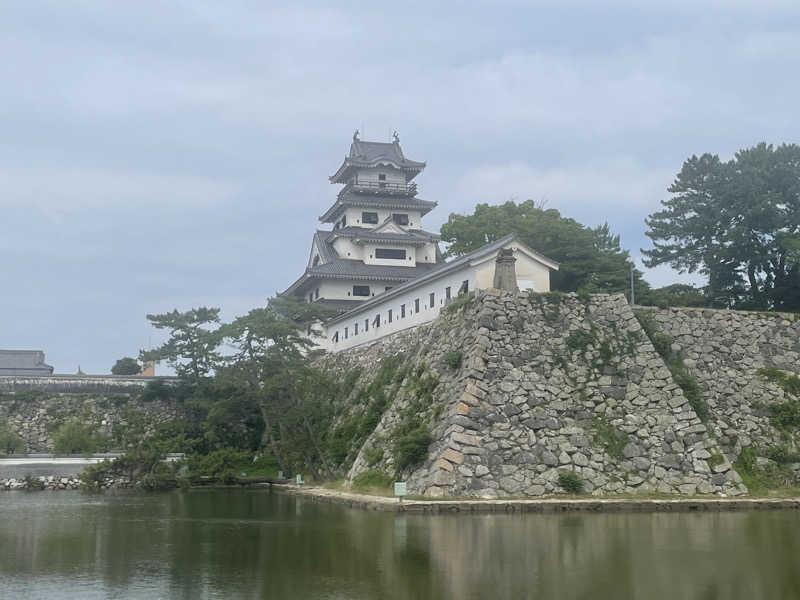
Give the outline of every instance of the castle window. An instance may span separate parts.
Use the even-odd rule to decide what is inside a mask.
[[[358,325],[357,321],[354,325],[354,336],[357,336],[358,334]]]
[[[344,330],[344,338],[347,339],[348,339],[348,327],[345,327]]]
[[[386,181],[386,174],[380,173],[378,176],[379,181]]]
[[[429,296],[429,305],[432,309],[435,305],[435,293],[430,293]]]
[[[339,339],[339,335],[338,330],[337,330],[332,338],[331,338],[333,343],[337,343]]]
[[[406,260],[406,249],[381,248],[375,248],[375,259],[381,259]]]
[[[367,318],[364,323],[364,330],[365,332],[369,330],[369,319]]]
[[[400,319],[405,318],[406,314],[406,305],[404,304],[402,304],[400,308]]]
[[[380,314],[381,313],[377,314],[373,322],[373,326],[376,328],[379,328],[380,326]]]
[[[445,288],[445,302],[449,302],[451,298],[451,286],[450,288],[449,286]]]
[[[409,219],[408,214],[393,214],[392,219],[395,224],[406,226],[409,224]]]
[[[369,286],[363,286],[355,285],[353,287],[352,296],[369,297],[370,295],[370,290]]]
[[[415,309],[414,313],[419,313],[420,309],[420,301],[419,299],[415,299],[414,303]]]
[[[469,282],[468,280],[464,280],[461,285],[458,291],[459,295],[463,294],[468,293],[469,289]]]
[[[361,219],[363,224],[378,224],[378,212],[362,212],[362,217]]]
[[[315,299],[318,299],[319,297],[319,288],[316,288],[315,293]]]
[[[392,309],[388,309],[388,321],[390,324],[393,320],[393,316]]]

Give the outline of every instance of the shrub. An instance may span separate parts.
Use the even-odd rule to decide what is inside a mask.
[[[458,351],[448,351],[443,357],[443,361],[449,368],[453,370],[457,370],[461,367],[463,358],[462,352]]]
[[[800,397],[800,377],[794,374],[789,373],[773,367],[763,368],[757,370],[757,374],[768,381],[774,382],[788,394]]]
[[[757,462],[757,450],[750,445],[742,449],[734,467],[741,477],[744,484],[751,493],[761,493],[769,490],[789,486],[794,482],[794,476],[791,470],[783,464],[771,464],[761,468]]]
[[[609,456],[617,460],[624,460],[623,450],[629,441],[627,434],[618,430],[611,424],[606,421],[599,419],[595,419],[593,423],[595,430],[595,442],[601,446]]]
[[[6,423],[0,423],[0,452],[7,454],[12,454],[24,451],[26,447],[24,440],[16,433],[10,430]]]
[[[397,435],[394,439],[393,446],[393,453],[395,460],[395,466],[398,474],[421,463],[427,455],[427,449],[432,440],[429,429],[424,425],[421,424],[416,427],[401,435]]]
[[[584,483],[574,471],[560,471],[558,478],[558,485],[566,492],[572,494],[581,494],[584,489]]]
[[[474,298],[474,293],[470,292],[460,294],[442,309],[441,313],[448,314],[452,314],[463,310],[472,305]]]
[[[708,465],[712,467],[722,464],[726,461],[724,457],[721,453],[713,452],[711,456],[707,461]]]
[[[75,418],[68,420],[58,427],[53,436],[53,449],[56,454],[80,454],[91,453],[99,451],[104,447],[108,440],[98,433],[95,425],[88,423],[84,423]]]
[[[365,461],[369,467],[372,467],[378,463],[383,459],[384,455],[384,451],[381,449],[369,446],[371,447],[365,448],[363,453]]]
[[[766,457],[774,461],[779,464],[787,464],[800,462],[800,453],[792,451],[785,445],[781,444],[768,448],[766,452]]]
[[[129,357],[123,357],[114,364],[111,369],[111,373],[114,375],[118,375],[122,376],[127,375],[137,375],[141,370],[141,366],[136,359]]]
[[[356,476],[353,480],[353,488],[363,490],[381,488],[387,488],[391,486],[394,480],[392,476],[382,471],[374,470],[366,470]]]
[[[595,342],[595,337],[594,332],[581,329],[577,329],[570,332],[566,340],[566,345],[570,350],[584,352]]]

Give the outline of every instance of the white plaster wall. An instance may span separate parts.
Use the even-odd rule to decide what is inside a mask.
[[[511,243],[505,248],[513,248],[516,259],[515,268],[518,282],[523,281],[531,283],[534,292],[550,292],[550,279],[548,267],[532,259]],[[476,270],[476,284],[479,289],[486,289],[492,287],[494,280],[496,254],[475,264]]]
[[[377,295],[385,291],[386,286],[393,287],[400,284],[396,282],[386,281],[383,282],[369,281],[327,280],[325,281],[320,281],[319,288],[320,290],[319,299],[340,300],[352,300],[369,299],[366,297],[356,296],[352,296],[352,289],[354,285],[365,285],[370,287],[371,295]],[[308,298],[308,294],[306,294],[306,299]]]
[[[392,245],[388,244],[374,244],[366,243],[364,247],[363,259],[365,264],[389,266],[393,266],[412,267],[416,266],[416,253],[417,249],[413,246],[408,246],[401,244]],[[374,258],[376,248],[402,249],[406,251],[406,260],[394,259],[378,259]]]
[[[339,237],[333,241],[333,246],[340,258],[342,258],[363,261],[364,259],[363,247],[360,246],[354,243],[351,238]]]
[[[385,182],[406,184],[406,179],[404,173],[400,170],[388,165],[369,168],[362,168],[357,171],[357,180],[360,182],[379,182],[379,174],[385,174],[386,177]]]
[[[408,214],[409,218],[409,223],[408,228],[417,229],[421,229],[421,212],[412,210],[396,209],[391,210],[385,209],[350,207],[345,212],[347,225],[374,228],[381,224],[393,214]],[[361,223],[362,212],[378,212],[378,224],[367,224]]]
[[[376,304],[354,312],[347,319],[326,327],[325,336],[316,340],[319,346],[331,352],[335,352],[377,340],[389,334],[434,320],[445,305],[445,288],[449,286],[451,290],[451,298],[455,298],[463,281],[468,279],[470,291],[475,289],[475,268],[465,264],[464,267],[439,279]],[[381,326],[376,329],[373,324],[375,316],[380,313],[381,317]],[[420,299],[420,312],[414,313],[414,299]],[[432,291],[435,295],[434,307],[429,307],[429,295]],[[404,303],[406,307],[406,317],[401,319],[401,307]],[[330,339],[339,331],[339,341],[335,344]],[[391,308],[393,315],[392,323],[388,323],[388,312]],[[365,332],[363,323],[369,318],[369,327]],[[358,334],[355,334],[355,324],[358,323]],[[344,327],[349,328],[346,340]]]

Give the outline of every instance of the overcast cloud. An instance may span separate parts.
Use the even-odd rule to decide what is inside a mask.
[[[740,148],[762,142],[800,142],[800,5],[795,1],[637,2],[466,2],[338,3],[37,1],[29,0],[0,7],[0,248],[3,265],[0,283],[0,348],[42,348],[58,372],[107,372],[116,359],[162,339],[148,324],[144,314],[207,304],[222,307],[226,319],[242,314],[293,281],[303,269],[316,219],[332,202],[337,190],[326,181],[347,152],[353,130],[360,127],[363,139],[387,140],[397,128],[408,157],[429,163],[420,181],[421,197],[440,202],[425,224],[435,232],[451,212],[471,212],[476,203],[533,198],[589,225],[608,221],[636,257],[648,243],[643,220],[659,203],[683,161],[693,153],[712,152],[727,158]],[[663,267],[646,275],[655,286],[686,279]]]

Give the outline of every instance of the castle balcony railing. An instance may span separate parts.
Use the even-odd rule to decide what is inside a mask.
[[[340,192],[339,197],[350,191],[362,193],[372,193],[378,195],[415,196],[417,192],[417,187],[416,183],[402,183],[379,181],[351,181],[345,185]]]

